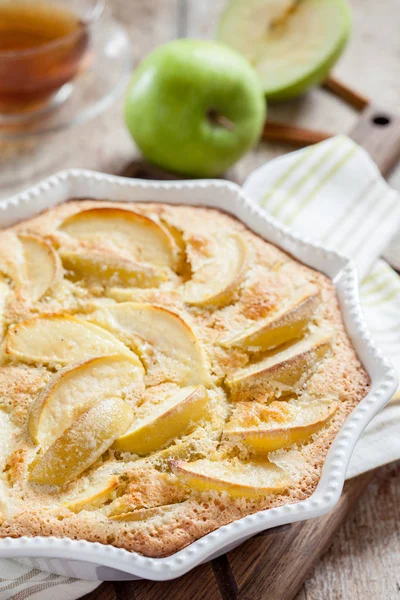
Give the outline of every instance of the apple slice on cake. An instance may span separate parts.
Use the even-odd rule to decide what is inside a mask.
[[[61,486],[75,479],[95,462],[131,424],[133,417],[132,409],[122,400],[118,398],[111,398],[100,402],[79,416],[56,440],[33,464],[29,477],[30,481],[37,484],[52,486]]]
[[[101,247],[106,243],[108,248],[112,247],[129,253],[134,259],[140,262],[147,262],[162,267],[174,268],[177,260],[177,250],[172,236],[164,227],[151,219],[134,211],[117,207],[107,207],[93,208],[79,212],[66,219],[60,226],[60,230],[77,239],[90,242]]]
[[[22,287],[25,277],[25,258],[22,245],[17,235],[12,231],[7,230],[2,232],[0,239],[0,273],[13,282],[17,289]]]
[[[60,248],[59,253],[66,270],[73,274],[76,280],[83,279],[90,283],[99,283],[103,285],[138,287],[152,287],[158,285],[169,278],[167,269],[155,266],[148,263],[141,263],[121,256],[114,252],[102,250],[96,250],[84,248],[74,249]]]
[[[221,345],[228,348],[233,346],[237,346],[245,348],[253,352],[262,352],[281,345],[296,338],[300,337],[309,323],[312,316],[320,302],[320,297],[317,287],[313,285],[306,285],[298,289],[280,311],[271,317],[260,321],[240,333],[222,340]]]
[[[55,364],[60,365],[66,365],[72,362],[84,360],[97,356],[122,353],[131,355],[128,348],[113,335],[101,327],[73,316],[58,314],[41,315],[21,322],[9,328],[5,338],[5,356],[14,361],[25,361],[49,365]]]
[[[67,508],[73,512],[77,513],[83,510],[88,510],[97,508],[107,500],[108,500],[114,496],[119,483],[118,476],[112,475],[105,480],[91,486],[81,494],[77,496],[72,500],[63,503],[63,507]]]
[[[226,235],[216,242],[213,255],[202,262],[201,266],[194,272],[191,279],[185,284],[184,295],[184,301],[188,304],[196,306],[214,306],[227,304],[232,298],[237,289],[242,282],[246,272],[246,265],[248,250],[246,243],[239,235]]]
[[[110,356],[96,357],[82,363],[64,368],[51,378],[49,382],[33,403],[30,410],[28,422],[29,433],[35,443],[40,444],[42,448],[47,448],[83,412],[101,401],[111,397],[117,397],[126,398],[136,391],[140,393],[143,389],[143,368],[138,358],[133,354],[119,354]]]
[[[260,399],[267,400],[291,393],[296,385],[301,386],[313,369],[331,348],[333,341],[332,331],[321,331],[317,330],[288,347],[284,347],[264,358],[250,365],[231,374],[226,381],[234,399],[238,401]]]
[[[17,235],[12,232],[4,232],[0,247],[0,271],[13,282],[16,293],[25,295],[32,301],[40,300],[43,296],[58,285],[62,277],[62,267],[60,259],[52,246],[44,239],[36,235],[24,234]]]
[[[223,432],[223,440],[235,444],[242,443],[256,454],[263,454],[310,440],[311,436],[316,433],[326,425],[334,414],[338,407],[338,403],[333,401],[323,401],[314,399],[306,402],[273,402],[268,405],[260,405],[254,402],[245,402],[238,405]]]
[[[7,299],[10,292],[10,288],[6,282],[0,279],[0,341],[3,339],[5,328],[4,316],[6,308]]]
[[[163,373],[163,380],[173,381],[182,385],[193,385],[202,384],[207,385],[210,381],[207,362],[204,351],[194,331],[184,319],[178,314],[160,306],[146,303],[125,302],[101,307],[90,318],[100,325],[121,336],[139,353],[149,372],[157,370]]]
[[[203,385],[183,388],[176,393],[168,396],[162,401],[157,404],[143,405],[144,417],[135,419],[132,426],[123,436],[116,440],[114,446],[118,449],[140,454],[147,454],[157,450],[171,440],[183,434],[191,424],[205,416],[207,410],[208,394]]]
[[[171,468],[181,481],[189,487],[200,492],[207,492],[220,491],[225,492],[234,497],[240,497],[251,498],[282,492],[290,485],[290,481],[284,470],[269,461],[255,461],[241,462],[235,458],[231,461],[226,460],[212,461],[207,458],[192,462],[178,461],[171,461]]]
[[[31,300],[36,301],[43,297],[50,289],[54,288],[60,282],[62,275],[62,269],[61,262],[59,257],[51,245],[43,239],[37,236],[25,234],[18,236],[22,246],[25,263],[22,273],[27,292]]]
[[[165,514],[178,508],[179,508],[182,502],[177,502],[177,503],[158,506],[146,508],[138,508],[127,512],[109,516],[110,520],[118,522],[126,522],[143,521],[152,518],[165,515]]]

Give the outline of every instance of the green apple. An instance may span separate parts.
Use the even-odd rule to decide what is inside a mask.
[[[166,44],[156,49],[146,57],[136,70],[128,89],[125,104],[125,118],[129,131],[143,154],[149,161],[161,167],[190,176],[209,177],[220,175],[256,143],[260,135],[266,115],[265,100],[257,73],[240,53],[218,42],[181,39]]]
[[[260,77],[267,100],[276,101],[286,100],[301,94],[310,87],[319,83],[325,78],[345,47],[351,28],[351,15],[347,0],[231,0],[222,15],[219,27],[218,38],[243,53],[255,67]]]

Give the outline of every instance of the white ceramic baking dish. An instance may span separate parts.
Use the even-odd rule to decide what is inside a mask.
[[[329,451],[319,484],[313,495],[304,501],[258,512],[222,527],[198,540],[171,556],[159,559],[149,558],[108,545],[75,540],[38,537],[0,540],[0,557],[17,558],[31,565],[53,573],[91,580],[122,580],[142,578],[165,580],[180,576],[199,564],[227,551],[258,532],[280,525],[319,516],[331,510],[340,496],[345,477],[347,465],[356,441],[368,423],[391,397],[397,386],[396,374],[390,364],[376,347],[366,328],[359,302],[357,276],[354,264],[344,257],[297,237],[254,205],[235,184],[217,180],[178,182],[151,182],[129,179],[81,170],[70,170],[56,174],[24,192],[0,202],[0,227],[6,227],[74,197],[87,197],[117,201],[156,201],[175,204],[201,205],[222,209],[234,215],[256,233],[290,253],[304,263],[323,272],[334,281],[348,333],[372,381],[371,391],[352,412],[337,435]]]

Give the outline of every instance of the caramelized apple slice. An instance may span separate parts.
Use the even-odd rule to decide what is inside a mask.
[[[143,369],[139,360],[134,354],[128,355],[121,354],[112,356],[96,357],[82,363],[64,368],[51,378],[47,385],[31,406],[28,423],[29,432],[34,442],[40,445],[46,449],[82,413],[101,401],[111,397],[128,397],[137,387],[141,392],[143,388]]]
[[[153,287],[158,285],[162,282],[168,280],[168,270],[162,267],[157,267],[147,263],[141,263],[121,257],[117,254],[100,250],[90,250],[85,248],[76,250],[64,249],[60,249],[59,253],[64,266],[68,271],[72,272],[77,280],[83,279],[93,283],[99,283],[105,285],[140,287]]]
[[[285,307],[279,312],[268,319],[258,322],[253,326],[248,328],[240,334],[227,338],[221,342],[224,347],[238,346],[243,347],[255,352],[265,351],[283,344],[291,340],[299,337],[305,329],[318,305],[320,298],[316,286],[308,285],[298,289]]]
[[[143,521],[154,517],[161,516],[172,510],[176,509],[181,503],[172,504],[155,507],[147,508],[140,508],[131,511],[110,516],[109,519],[115,521],[125,521],[129,522],[138,521]]]
[[[46,241],[38,236],[23,233],[18,236],[12,232],[3,232],[0,244],[0,272],[10,278],[17,294],[23,293],[32,301],[38,300],[59,283],[62,276],[62,268],[60,260],[52,246]]]
[[[176,250],[174,240],[166,229],[151,219],[133,211],[116,207],[100,207],[82,211],[71,216],[62,223],[60,229],[75,238],[97,243],[101,246],[105,242],[115,248],[130,252],[133,257],[140,262],[149,262],[155,265],[173,268],[176,262]]]
[[[267,357],[249,366],[237,371],[227,378],[226,382],[235,400],[269,399],[290,393],[296,384],[301,386],[316,365],[330,349],[333,341],[333,337],[331,332],[316,331],[287,348],[282,349]]]
[[[6,230],[2,232],[0,239],[0,273],[10,279],[14,284],[16,290],[21,289],[26,280],[26,269],[25,258],[22,245],[18,237],[14,232]]]
[[[197,429],[175,442],[161,450],[159,450],[151,456],[158,462],[159,461],[169,463],[171,459],[193,460],[205,457],[215,450],[217,444],[214,438],[208,435],[202,427]]]
[[[53,486],[61,486],[75,479],[97,460],[129,426],[133,418],[132,409],[122,399],[112,398],[98,403],[77,418],[35,463],[29,476],[30,481],[37,484]]]
[[[44,364],[58,364],[65,365],[73,361],[84,360],[95,356],[120,353],[131,354],[127,347],[119,341],[109,332],[98,326],[72,316],[56,314],[42,315],[21,322],[9,328],[5,340],[5,355],[12,360],[26,361]]]
[[[90,317],[104,327],[123,336],[139,352],[149,371],[155,368],[163,370],[164,379],[185,385],[209,384],[209,376],[207,362],[201,345],[194,332],[185,320],[177,314],[165,308],[151,304],[127,302],[103,306]]]
[[[329,422],[339,405],[335,402],[326,402],[314,400],[314,401],[294,403],[281,402],[273,402],[267,406],[262,405],[257,416],[261,421],[255,426],[250,423],[254,414],[254,402],[247,402],[238,407],[238,414],[234,414],[224,430],[223,439],[233,443],[241,442],[256,454],[262,454],[274,451],[278,449],[307,441],[317,432]]]
[[[72,500],[64,503],[63,507],[67,508],[73,512],[77,513],[83,510],[90,510],[98,507],[107,500],[111,498],[117,489],[119,480],[114,474],[106,480],[101,482],[96,485],[93,485],[83,493]]]
[[[144,416],[135,421],[132,427],[121,437],[114,444],[116,448],[138,454],[146,454],[157,450],[169,441],[183,434],[191,423],[195,423],[205,415],[207,407],[208,397],[207,392],[203,385],[184,388],[154,406],[143,405]]]
[[[199,269],[193,273],[192,279],[185,284],[184,297],[185,302],[189,304],[198,306],[217,305],[223,305],[227,303],[231,300],[233,295],[243,280],[246,272],[246,263],[248,252],[247,245],[240,236],[231,235],[225,236],[216,244],[215,255],[205,261]]]
[[[6,282],[0,279],[0,341],[3,339],[4,335],[5,326],[4,319],[5,308],[6,308],[7,297],[10,291],[9,287]]]
[[[289,479],[283,470],[271,462],[262,461],[241,462],[237,460],[227,461],[228,460],[212,461],[206,458],[190,463],[179,461],[172,461],[171,466],[174,473],[188,486],[200,492],[223,491],[234,497],[243,497],[250,498],[284,491],[290,484]]]
[[[53,288],[60,282],[62,275],[62,267],[59,257],[51,245],[47,241],[37,236],[24,234],[18,236],[22,245],[25,262],[24,276],[27,292],[31,300],[36,301],[43,297],[49,290]]]
[[[10,415],[4,410],[2,406],[0,406],[0,468],[2,472],[5,465],[7,464],[9,455],[12,451],[14,447],[14,441],[17,436],[17,429]],[[0,490],[1,488],[1,482],[0,484]],[[0,496],[1,499],[1,493]]]

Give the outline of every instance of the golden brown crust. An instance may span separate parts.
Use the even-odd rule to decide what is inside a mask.
[[[141,456],[111,448],[90,468],[62,489],[30,483],[29,474],[38,450],[28,434],[29,408],[62,365],[30,360],[4,353],[4,342],[0,370],[0,435],[6,430],[7,443],[0,442],[0,511],[1,515],[0,536],[56,536],[108,543],[154,557],[167,556],[222,525],[259,510],[305,499],[316,489],[328,447],[347,416],[368,391],[369,379],[358,359],[344,328],[333,284],[323,275],[299,263],[279,249],[261,239],[232,217],[212,209],[156,204],[127,204],[81,200],[69,202],[0,233],[0,272],[7,291],[2,319],[5,335],[8,328],[29,318],[52,313],[74,314],[80,319],[98,323],[98,312],[104,305],[127,302],[155,304],[177,313],[193,331],[203,351],[210,378],[208,384],[209,412],[173,441],[149,455]],[[340,404],[329,423],[304,443],[277,450],[268,457],[292,478],[286,491],[257,498],[232,497],[225,492],[203,492],[190,488],[171,471],[170,460],[179,458],[191,462],[201,458],[249,460],[249,449],[221,444],[222,431],[238,399],[231,396],[225,379],[279,350],[224,345],[221,341],[253,327],[276,314],[284,307],[294,290],[311,284],[318,289],[320,300],[302,336],[320,329],[335,332],[329,351],[317,359],[314,352],[304,364],[305,373],[282,401],[297,402],[298,398],[329,399]],[[45,294],[33,302],[24,283],[18,280],[16,264],[22,261],[17,236],[26,233],[45,239],[58,253],[61,248],[112,252],[127,261],[132,261],[132,251],[125,246],[114,247],[112,240],[96,241],[79,240],[59,229],[65,219],[90,208],[115,207],[133,210],[152,219],[176,242],[174,268],[166,267],[169,276],[155,287],[128,287],[123,281],[83,279],[63,268]],[[245,277],[239,275],[233,292],[222,302],[219,290],[213,290],[207,299],[193,304],[185,302],[183,292],[187,281],[202,269],[220,252],[219,245],[224,235],[241,237],[248,249]],[[144,393],[127,399],[139,416],[181,386],[173,377],[165,377],[152,348],[134,344],[126,332],[111,333],[138,354],[146,368]],[[89,501],[77,512],[68,508],[68,502],[84,497],[89,494]],[[103,483],[106,491],[91,501],[88,490]],[[258,391],[256,401],[267,403],[272,399]],[[251,385],[239,401],[252,399]],[[101,327],[110,327],[104,320]],[[107,480],[112,482],[107,492]]]

